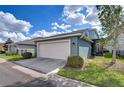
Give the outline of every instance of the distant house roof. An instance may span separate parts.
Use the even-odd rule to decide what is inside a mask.
[[[61,39],[61,38],[73,37],[73,36],[81,36],[81,39],[84,39],[90,42],[94,42],[89,38],[85,36],[82,33],[86,31],[89,31],[89,30],[95,31],[97,33],[95,29],[83,29],[83,30],[77,30],[77,31],[69,32],[69,33],[63,33],[63,34],[53,35],[53,36],[49,36],[49,37],[40,37],[33,39],[34,42],[45,41],[45,40],[52,40],[52,39]],[[98,34],[97,35],[98,35]]]
[[[31,45],[35,45],[34,41],[31,39],[29,40],[27,40],[16,42],[16,44],[20,44]]]

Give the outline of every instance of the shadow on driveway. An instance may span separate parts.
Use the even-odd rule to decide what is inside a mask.
[[[32,80],[28,82],[17,82],[11,85],[4,86],[7,87],[54,87],[56,86],[49,81],[45,80],[42,79],[42,78],[39,78]]]

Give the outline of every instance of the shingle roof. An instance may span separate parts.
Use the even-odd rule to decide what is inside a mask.
[[[71,34],[82,33],[86,31],[91,30],[95,31],[95,29],[82,29],[80,30],[74,31],[66,33],[54,35],[53,36],[49,36],[49,37],[53,37],[58,36]]]
[[[62,38],[74,36],[82,36],[82,33],[89,30],[95,31],[95,29],[81,29],[83,30],[79,30],[67,33],[60,34],[47,37],[39,37],[32,40],[36,42],[38,41],[41,41],[53,39]],[[89,41],[91,41],[93,41],[89,39],[91,38],[86,39]],[[84,39],[85,39],[85,38],[84,37]]]
[[[67,34],[58,36],[54,36],[42,38],[36,39],[34,40],[35,42],[40,41],[51,40],[56,39],[60,39],[70,37],[77,36],[81,36],[83,34],[79,33],[75,33],[77,34]]]

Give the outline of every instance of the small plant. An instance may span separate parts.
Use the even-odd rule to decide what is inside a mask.
[[[32,58],[32,53],[30,52],[26,52],[22,54],[23,58],[25,59]]]
[[[67,60],[67,66],[74,68],[82,68],[84,63],[84,60],[79,56],[69,56]]]
[[[104,57],[107,58],[112,58],[112,53],[106,52],[105,54],[104,52]]]

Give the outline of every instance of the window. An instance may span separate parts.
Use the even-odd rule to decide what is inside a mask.
[[[85,36],[89,37],[89,32],[87,30],[85,33]]]

